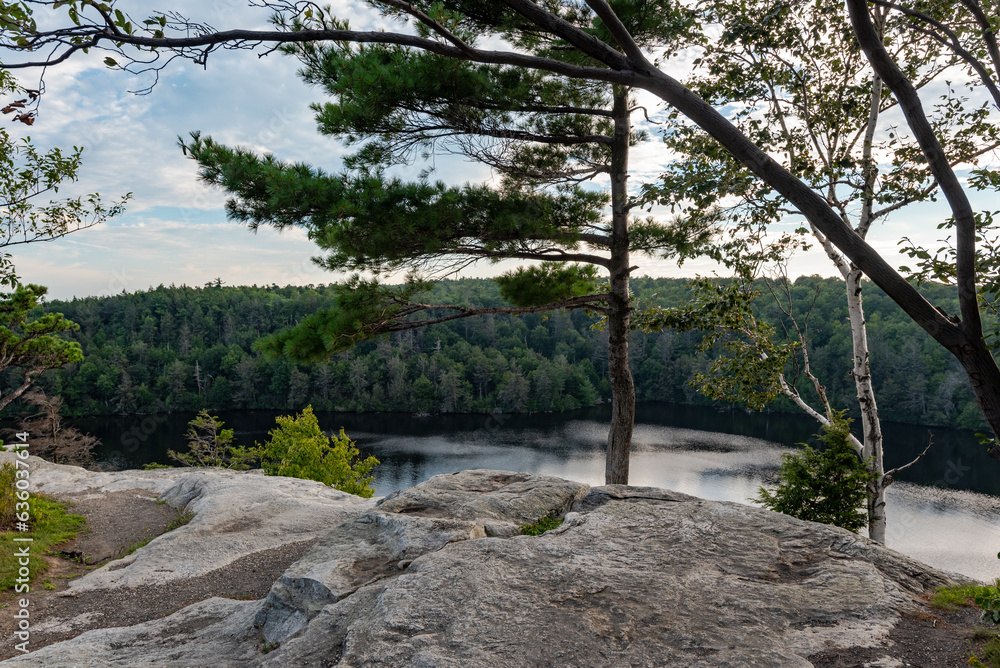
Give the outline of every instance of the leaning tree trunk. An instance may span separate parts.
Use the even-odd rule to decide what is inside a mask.
[[[1000,373],[996,361],[982,336],[973,332],[966,335],[966,341],[949,348],[966,372],[978,404],[995,435],[1000,439]],[[988,454],[995,459],[1000,460],[1000,444],[995,438],[989,446]]]
[[[939,343],[954,354],[966,372],[979,405],[995,437],[989,447],[988,455],[1000,461],[1000,368],[985,343],[978,303],[976,253],[976,222],[974,213],[965,191],[924,111],[917,90],[896,63],[884,44],[878,28],[871,19],[868,3],[862,0],[846,0],[855,36],[871,65],[895,96],[913,134],[921,148],[929,168],[951,208],[956,229],[956,279],[961,317],[940,318],[944,313],[935,314],[925,311],[926,307],[915,300],[899,300],[891,290],[885,290],[920,325]],[[924,314],[912,311],[912,306],[919,306]]]
[[[628,484],[630,451],[635,411],[635,394],[628,353],[631,307],[629,284],[629,261],[627,168],[630,128],[627,92],[623,87],[615,87],[613,113],[615,127],[611,163],[612,229],[610,272],[610,291],[608,321],[608,353],[609,375],[612,392],[612,417],[606,453],[606,484]]]

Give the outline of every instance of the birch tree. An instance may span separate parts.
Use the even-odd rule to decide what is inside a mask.
[[[772,9],[770,3],[708,3],[704,21],[725,27],[719,39],[705,45],[689,86],[714,106],[739,105],[730,118],[745,134],[772,155],[779,155],[801,181],[809,185],[864,241],[873,225],[915,203],[926,202],[939,194],[938,186],[913,139],[898,132],[890,117],[899,107],[858,47],[846,17],[837,7],[793,1]],[[885,472],[882,431],[872,378],[863,297],[862,271],[810,221],[803,221],[774,192],[728,154],[711,150],[712,139],[676,118],[665,134],[667,146],[685,157],[670,165],[659,184],[647,188],[647,195],[688,215],[704,215],[705,210],[719,209],[733,227],[731,241],[715,247],[716,256],[735,269],[737,281],[748,281],[746,288],[719,287],[718,295],[750,297],[757,272],[768,263],[782,272],[784,256],[805,244],[788,236],[770,243],[765,231],[795,221],[827,255],[844,281],[853,352],[849,374],[855,383],[863,438],[848,437],[873,474],[868,484],[868,531],[871,538],[885,543],[885,489],[901,469]],[[751,370],[778,374],[773,381],[760,379],[824,426],[832,426],[836,412],[809,362],[808,318],[794,315],[809,310],[792,304],[789,276],[780,272],[776,281],[764,283],[784,315],[786,333],[796,347],[787,351],[812,396],[807,396],[774,365],[747,364],[747,359],[725,367],[725,373],[744,375]],[[943,136],[950,166],[971,166],[1000,146],[1000,130],[988,121],[990,101],[970,104],[950,85],[929,116],[938,134]],[[908,63],[920,89],[937,83],[956,64],[957,56],[942,59],[922,35],[905,33],[893,42],[894,58]],[[739,402],[754,396],[758,405],[766,403],[764,396],[745,387],[754,383],[752,377],[739,385],[716,378],[701,384],[713,396]],[[755,346],[738,351],[759,355],[762,333],[746,331],[760,325],[749,311],[741,318],[725,320],[739,324],[738,334],[756,340]],[[880,34],[899,33],[899,25],[906,18],[875,6],[872,16]],[[703,311],[713,288],[702,282],[701,295],[693,308]],[[686,320],[675,313],[665,319],[683,325]],[[702,316],[685,322],[711,326]],[[749,393],[742,397],[729,390],[737,387]]]
[[[58,65],[84,49],[111,50],[108,65],[132,70],[165,65],[156,58],[187,57],[203,65],[218,48],[254,48],[263,45],[315,42],[347,42],[392,44],[458,60],[547,72],[565,78],[598,81],[648,90],[704,131],[713,141],[795,208],[801,215],[961,363],[993,434],[1000,434],[1000,370],[984,339],[977,287],[977,221],[966,192],[942,146],[949,140],[935,129],[914,84],[915,71],[885,48],[896,35],[881,35],[868,0],[846,0],[852,31],[874,71],[898,102],[909,129],[953,213],[955,232],[955,282],[960,302],[960,314],[949,314],[933,306],[839,215],[835,207],[795,174],[794,166],[772,156],[737,127],[722,112],[667,72],[629,31],[629,17],[650,7],[651,3],[555,0],[541,4],[528,0],[451,0],[441,3],[386,0],[372,5],[397,22],[391,30],[352,31],[344,21],[332,19],[311,2],[259,2],[284,16],[278,30],[220,30],[170,13],[135,21],[109,3],[75,0],[61,3],[71,15],[67,25],[40,30],[29,16],[31,6],[48,4],[39,2],[5,3],[0,8],[6,51],[27,56],[18,62],[5,57],[5,67],[37,68]],[[926,35],[942,57],[957,56],[961,65],[999,105],[1000,51],[997,47],[993,2],[915,3],[911,6],[876,0],[872,3],[902,14],[908,20],[900,29]],[[519,32],[550,39],[559,47],[560,57],[517,49],[507,38]],[[477,45],[453,29],[460,25],[475,31],[476,35],[495,37],[496,48]],[[1000,460],[1000,445],[994,439],[988,451]]]

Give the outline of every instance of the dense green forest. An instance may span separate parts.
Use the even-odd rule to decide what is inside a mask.
[[[496,315],[457,320],[364,343],[322,365],[307,367],[253,351],[254,341],[335,302],[331,287],[230,287],[212,283],[202,288],[163,286],[145,292],[49,302],[46,310],[61,312],[81,326],[72,336],[83,346],[85,361],[46,374],[41,384],[46,392],[64,397],[66,415],[129,413],[163,410],[298,409],[311,403],[316,410],[421,412],[560,411],[607,401],[611,392],[606,377],[607,334],[600,329],[597,318],[580,311],[515,317]],[[981,418],[958,364],[871,284],[866,299],[874,380],[883,419],[914,423],[979,428]],[[792,291],[799,309],[809,309],[810,360],[836,407],[852,408],[855,390],[850,376],[851,340],[841,280],[806,277],[797,280]],[[634,332],[630,347],[638,399],[698,404],[712,403],[688,384],[693,372],[708,370],[711,355],[697,351],[698,332]],[[432,303],[502,304],[496,284],[489,280],[467,279],[440,283],[428,300]],[[688,294],[685,280],[638,278],[631,285],[638,299],[666,306],[678,305]],[[763,317],[775,323],[780,313],[770,295],[761,295],[756,303]],[[931,285],[933,302],[948,305],[951,288]],[[798,410],[783,398],[771,405],[773,410]]]

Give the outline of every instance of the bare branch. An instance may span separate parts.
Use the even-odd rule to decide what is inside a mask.
[[[884,474],[884,478],[889,479],[884,486],[891,484],[893,477],[897,474],[911,467],[920,461],[929,451],[933,444],[933,434],[928,430],[929,442],[923,451],[914,459],[910,462],[904,465],[892,469]]]

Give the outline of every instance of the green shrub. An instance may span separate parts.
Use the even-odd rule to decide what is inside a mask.
[[[964,584],[954,586],[938,587],[930,597],[929,602],[932,607],[949,612],[974,605],[976,597],[981,595],[989,586],[973,584]]]
[[[534,522],[520,525],[521,535],[538,536],[550,530],[558,527],[562,524],[563,520],[553,515],[546,515]]]
[[[270,440],[265,444],[257,447],[261,457],[261,466],[266,474],[293,477],[320,481],[337,489],[364,497],[373,497],[375,489],[370,486],[374,478],[370,472],[380,462],[372,456],[359,461],[359,451],[341,429],[338,436],[331,439],[321,430],[311,406],[307,406],[298,416],[284,416],[276,418],[277,427],[269,432]]]
[[[237,470],[245,470],[258,460],[259,452],[254,448],[239,447],[232,445],[234,430],[223,428],[224,423],[215,416],[211,416],[206,409],[202,409],[188,424],[189,428],[185,435],[188,440],[189,452],[183,454],[168,449],[168,456],[186,466],[197,467],[219,467]],[[148,468],[159,468],[158,464]]]
[[[848,437],[850,433],[850,420],[838,412],[830,425],[825,425],[819,439],[826,447],[822,450],[816,450],[806,445],[801,453],[783,454],[778,474],[778,486],[772,491],[762,487],[754,500],[772,510],[806,520],[831,524],[855,531],[867,525],[866,503],[868,483],[878,478],[858,456]]]
[[[990,622],[996,625],[1000,625],[1000,578],[998,578],[992,586],[987,586],[979,587],[972,597],[974,601],[983,611],[982,617],[983,621]],[[1000,553],[996,556],[1000,559]]]

